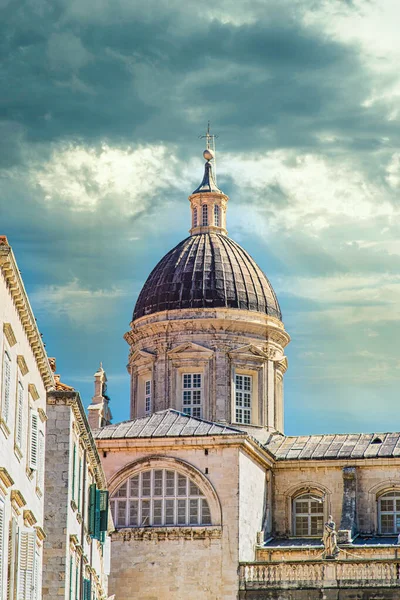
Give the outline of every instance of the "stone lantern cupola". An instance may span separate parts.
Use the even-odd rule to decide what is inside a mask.
[[[229,198],[218,188],[215,182],[212,168],[213,152],[209,149],[204,151],[203,155],[206,159],[204,175],[202,182],[188,198],[191,204],[192,218],[192,226],[190,230],[191,235],[202,233],[211,232],[227,235],[226,224],[226,211],[227,203]]]

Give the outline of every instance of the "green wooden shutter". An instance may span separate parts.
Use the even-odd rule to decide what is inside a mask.
[[[109,501],[109,492],[104,490],[99,491],[100,499],[100,532],[107,532],[108,528],[108,523]]]
[[[76,462],[76,445],[75,442],[73,447],[72,466],[72,491],[71,489],[72,500],[76,501],[75,500],[75,490]]]
[[[96,500],[96,484],[92,483],[89,487],[89,503],[88,526],[88,531],[91,536],[94,537],[95,531],[96,518],[95,514]]]
[[[100,540],[100,531],[101,533],[100,524],[100,518],[101,514],[100,507],[100,490],[96,489],[96,493],[95,512],[95,524],[94,535],[93,537],[98,540]]]

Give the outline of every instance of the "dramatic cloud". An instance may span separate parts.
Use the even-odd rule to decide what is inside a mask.
[[[0,2],[0,79],[3,85],[0,101],[0,228],[11,240],[50,354],[57,354],[64,378],[81,389],[88,401],[91,394],[90,376],[101,359],[107,368],[116,419],[127,418],[129,385],[125,370],[127,347],[121,336],[128,328],[135,300],[147,275],[161,256],[188,234],[189,216],[187,197],[202,178],[202,142],[197,139],[210,119],[218,134],[218,185],[230,195],[228,233],[250,251],[275,286],[292,341],[288,349],[290,368],[286,376],[286,428],[288,432],[389,429],[397,401],[400,368],[399,333],[400,178],[399,75],[400,44],[398,32],[400,9],[396,0],[277,0],[237,2],[226,0],[211,5],[175,0],[155,0],[152,6],[129,0],[35,0],[25,3]]]

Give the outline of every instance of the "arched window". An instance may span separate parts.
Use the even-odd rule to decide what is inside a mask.
[[[174,470],[162,469],[153,469],[140,472],[126,480],[114,493],[111,498],[111,509],[116,527],[179,526],[211,525],[211,515],[209,505],[200,488],[188,477]]]
[[[220,225],[220,210],[218,205],[214,205],[214,225],[219,227]]]
[[[382,534],[400,534],[400,491],[395,491],[393,490],[382,495],[378,500],[378,512],[379,532]]]
[[[312,494],[304,494],[293,499],[293,515],[294,535],[300,537],[322,536],[323,532],[324,518],[324,503],[322,498]]]
[[[197,227],[197,209],[196,206],[193,210],[193,227]]]
[[[207,226],[208,224],[208,207],[205,203],[202,207],[202,224],[203,226]]]

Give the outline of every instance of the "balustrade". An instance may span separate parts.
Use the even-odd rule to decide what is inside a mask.
[[[278,563],[242,563],[239,568],[240,589],[291,588],[360,587],[385,585],[385,587],[400,587],[400,562],[387,560],[363,561],[356,561],[352,560],[344,561],[337,560],[333,561],[309,561],[290,561]]]

